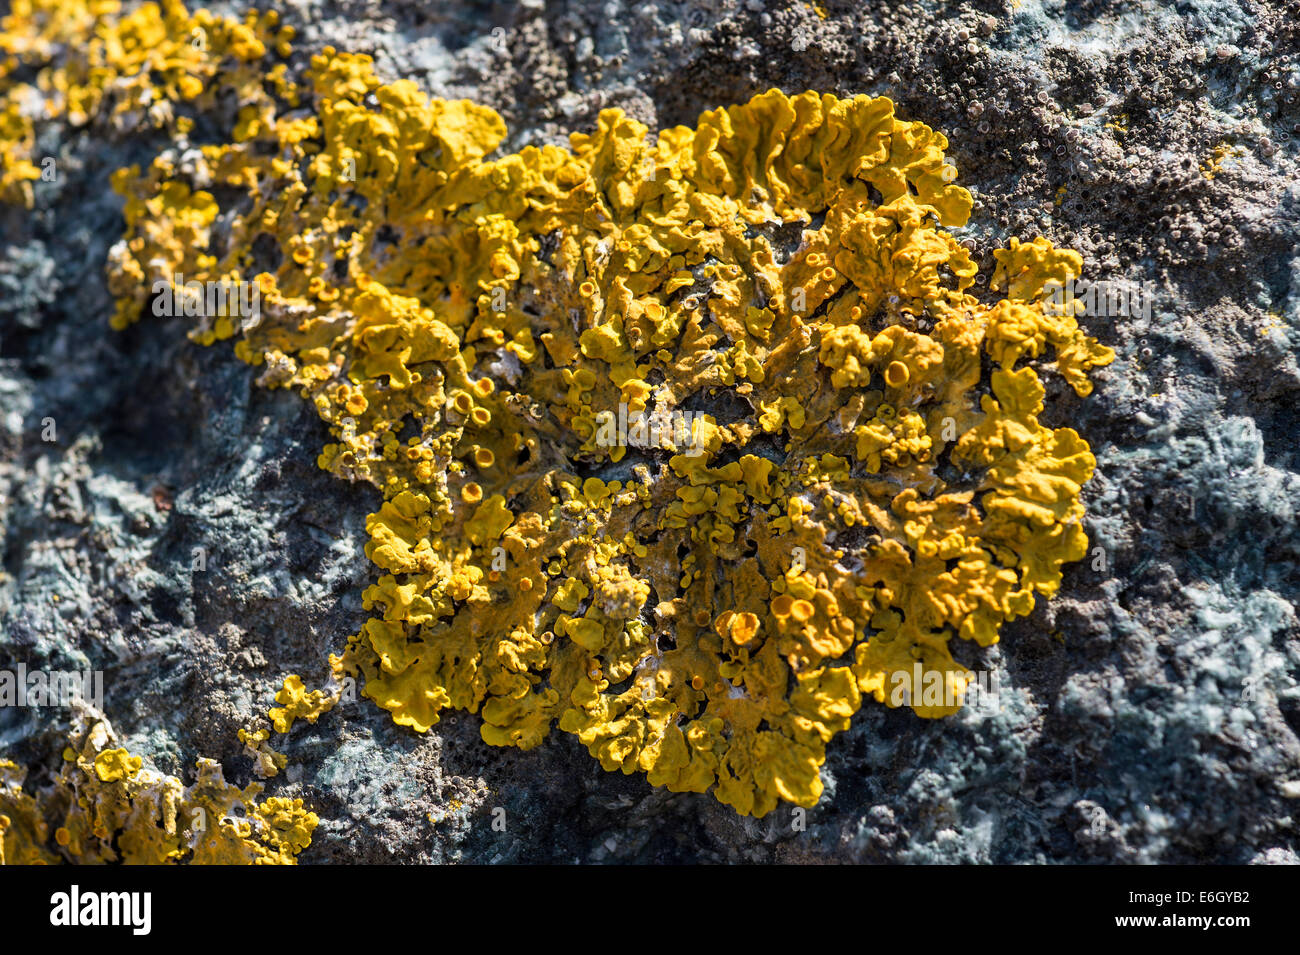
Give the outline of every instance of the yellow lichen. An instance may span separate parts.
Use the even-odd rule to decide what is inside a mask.
[[[245,746],[244,752],[254,763],[253,771],[260,778],[267,779],[273,777],[287,765],[287,756],[274,750],[269,746],[270,730],[263,728],[254,729],[241,728],[238,732],[238,738]]]
[[[11,761],[0,761],[0,862],[11,864],[95,863],[158,864],[295,864],[298,853],[308,846],[319,818],[303,806],[302,800],[273,797],[257,803],[261,787],[255,782],[242,789],[225,782],[220,765],[208,759],[197,760],[197,779],[190,785],[144,766],[142,759],[112,745],[112,731],[100,720],[78,732],[75,744],[65,749],[62,767],[46,784],[24,791],[25,771]]]
[[[0,20],[0,200],[32,205],[32,182],[41,178],[46,158],[34,155],[36,124],[58,118],[74,126],[85,126],[93,119],[109,123],[116,132],[154,127],[183,138],[197,113],[214,110],[223,94],[239,95],[247,122],[271,108],[259,63],[271,48],[287,54],[292,28],[278,26],[278,14],[250,12],[242,21],[199,10],[191,14],[180,0],[147,1],[125,12],[119,0],[12,0],[8,15]],[[293,100],[293,88],[271,77],[286,102]],[[36,74],[33,84],[15,80],[28,71]]]
[[[277,733],[286,734],[296,719],[303,719],[312,724],[334,705],[335,698],[321,690],[307,691],[301,678],[295,674],[287,677],[275,698],[279,706],[271,709],[268,714]],[[241,731],[240,740],[255,747],[269,737],[256,738],[260,735],[256,731],[247,740],[245,731]],[[272,759],[279,754],[272,754]]]
[[[471,102],[430,100],[409,81],[382,84],[367,57],[324,49],[296,79],[253,96],[226,144],[205,146],[196,168],[181,170],[164,157],[114,177],[126,203],[126,234],[109,261],[119,327],[139,318],[157,281],[251,281],[262,293],[258,322],[203,315],[191,335],[202,344],[229,337],[266,386],[293,388],[309,401],[333,433],[319,466],[380,488],[385,502],[368,520],[366,554],[383,574],[364,596],[371,618],[334,661],[400,724],[427,731],[447,707],[479,712],[490,744],[535,747],[554,725],[576,736],[603,765],[678,791],[709,791],[741,813],[767,814],[781,799],[809,807],[819,798],[826,747],[868,697],[896,706],[895,681],[934,673],[949,691],[941,703],[908,697],[922,717],[955,711],[971,674],[949,652],[953,637],[992,644],[1001,626],[1059,588],[1062,564],[1086,553],[1079,493],[1095,462],[1074,430],[1043,427],[1041,371],[1060,374],[1081,396],[1091,389],[1088,372],[1114,355],[1044,303],[1044,287],[1079,277],[1081,258],[1039,239],[998,251],[992,297],[973,294],[977,265],[945,228],[965,225],[972,202],[944,162],[945,136],[897,116],[889,99],[771,91],[657,134],[615,109],[562,147],[531,148],[488,160],[506,134],[500,116]],[[293,679],[277,695],[276,730],[318,716],[339,699]],[[189,24],[172,7],[168,44]]]

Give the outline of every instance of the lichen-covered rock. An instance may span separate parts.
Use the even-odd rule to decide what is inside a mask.
[[[3,648],[33,665],[110,667],[106,706],[136,752],[181,777],[201,754],[302,797],[323,817],[303,858],[845,858],[902,861],[1286,859],[1290,799],[1297,787],[1295,570],[1297,329],[1294,194],[1292,21],[1269,7],[1197,19],[1146,4],[1138,26],[1102,1],[1078,16],[1031,4],[992,14],[927,3],[852,13],[727,2],[710,7],[657,3],[515,9],[498,32],[457,7],[379,14],[290,3],[296,50],[278,22],[227,11],[253,42],[202,50],[181,7],[95,8],[108,36],[148,35],[158,53],[147,81],[134,52],[89,84],[48,16],[21,52],[63,67],[44,116],[28,94],[8,95],[6,195],[31,207],[0,262],[0,344]],[[809,177],[792,132],[842,129],[848,153],[867,156],[887,94],[889,132],[921,158],[887,153],[872,176]],[[5,711],[0,724],[34,779],[49,780],[63,719]],[[1052,292],[1077,277],[1141,288],[1146,308],[1060,310]],[[199,305],[182,282],[257,280],[259,315]],[[201,342],[233,338],[253,375],[176,342],[182,324]],[[785,799],[817,808],[744,820],[709,800],[647,788],[704,789],[754,815]],[[102,263],[109,262],[120,327],[142,316],[150,327],[107,338]],[[305,393],[326,432],[255,382]],[[557,725],[630,780],[593,775]],[[131,111],[144,83],[161,83],[174,110]],[[949,172],[945,150],[977,190],[970,220]],[[970,673],[999,685],[952,714]],[[128,235],[104,186],[118,168]],[[111,689],[124,672],[148,674],[141,695]],[[330,483],[307,468],[325,441],[321,465],[356,484]],[[322,659],[343,632],[356,635],[332,666]],[[160,705],[179,672],[187,705]],[[384,722],[365,695],[427,738]],[[160,300],[183,321],[155,325]]]
[[[113,745],[113,731],[104,721],[90,718],[74,732],[72,743],[62,753],[63,767],[50,785],[36,787],[34,795],[24,791],[24,771],[10,760],[0,761],[0,864],[48,864],[67,858],[77,863],[174,864],[295,864],[296,856],[309,845],[318,819],[297,799],[274,797],[254,803],[262,787],[254,782],[242,789],[225,782],[221,767],[211,760],[199,759],[195,784],[187,787],[180,779],[143,768],[143,759]]]
[[[321,467],[376,484],[389,501],[369,520],[367,554],[387,575],[365,595],[375,612],[340,662],[399,723],[425,732],[446,706],[483,712],[488,743],[535,747],[553,723],[576,735],[606,770],[637,771],[677,792],[709,790],[742,813],[766,814],[782,799],[814,806],[827,742],[845,727],[866,693],[897,706],[900,682],[918,714],[940,716],[958,707],[970,674],[946,649],[953,634],[989,646],[1002,622],[1030,612],[1034,593],[1054,594],[1063,563],[1085,555],[1079,494],[1094,461],[1075,431],[1038,425],[1044,392],[1027,360],[1046,357],[1079,394],[1091,390],[1085,372],[1113,355],[1043,303],[1044,285],[1078,279],[1082,260],[1041,240],[1001,252],[992,285],[1010,296],[989,306],[970,293],[976,270],[966,250],[934,225],[964,226],[971,202],[944,162],[945,137],[896,118],[889,100],[771,92],[655,136],[617,110],[601,113],[594,134],[573,134],[570,151],[532,149],[484,163],[506,129],[491,110],[427,99],[410,84],[380,85],[367,59],[324,51],[290,99],[317,112],[306,120],[266,110],[236,144],[205,148],[199,179],[247,195],[227,213],[165,159],[115,182],[126,197],[128,234],[110,265],[119,326],[134,322],[154,281],[178,300],[191,282],[257,284],[262,310],[251,323],[218,314],[193,334],[203,343],[242,334],[236,352],[312,402],[337,439],[321,456]],[[263,238],[281,261],[274,273],[245,267]],[[675,423],[667,443],[634,440],[646,421]],[[760,422],[769,406],[801,408],[800,424]],[[832,545],[848,529],[872,539],[850,552]],[[797,249],[772,244],[771,232],[802,229]],[[301,700],[304,685],[292,676],[276,701]],[[995,365],[977,406],[981,353]],[[616,464],[633,479],[605,481],[592,472]],[[225,217],[229,242],[214,246],[209,226]],[[683,409],[728,405],[730,421]],[[274,710],[275,729],[286,731],[295,711]]]

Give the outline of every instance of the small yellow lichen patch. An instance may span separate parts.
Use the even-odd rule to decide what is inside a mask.
[[[312,724],[324,713],[329,711],[338,701],[338,697],[319,690],[307,691],[301,678],[295,674],[287,677],[275,698],[280,706],[272,708],[268,713],[277,733],[286,734],[296,719],[303,719]],[[254,739],[254,743],[264,743],[264,739]],[[241,731],[241,741],[248,742]]]
[[[241,789],[225,782],[220,766],[208,759],[197,760],[197,780],[191,785],[144,767],[143,759],[111,746],[112,732],[102,720],[78,732],[59,771],[49,781],[24,792],[25,772],[12,762],[0,761],[0,863],[25,864],[67,862],[145,864],[295,864],[297,855],[308,846],[319,818],[298,799],[271,798],[257,803],[261,787],[255,783]]]
[[[101,782],[116,782],[132,778],[142,767],[142,758],[129,755],[125,749],[115,749],[101,751],[94,759],[94,771]]]
[[[287,757],[271,748],[268,743],[270,731],[264,728],[254,730],[241,728],[238,732],[238,737],[245,747],[244,752],[254,762],[254,773],[260,778],[265,779],[272,778],[287,765]]]
[[[1225,142],[1216,145],[1210,156],[1201,166],[1201,172],[1205,179],[1212,180],[1221,172],[1224,164],[1229,158],[1242,155],[1245,151],[1240,147],[1235,147]]]

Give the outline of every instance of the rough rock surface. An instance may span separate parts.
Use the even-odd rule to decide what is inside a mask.
[[[450,716],[424,737],[404,731],[365,699],[275,742],[291,758],[285,795],[302,795],[323,819],[302,861],[450,861],[1297,862],[1300,783],[1300,532],[1300,178],[1300,23],[1281,1],[908,3],[620,2],[494,4],[291,0],[282,10],[299,29],[296,57],[326,46],[373,54],[384,78],[410,77],[435,96],[472,98],[501,112],[512,130],[506,147],[560,141],[612,105],[659,129],[770,88],[891,95],[903,116],[941,129],[977,208],[965,233],[979,250],[1039,234],[1084,253],[1088,279],[1136,284],[1154,295],[1150,318],[1088,317],[1087,329],[1119,353],[1089,398],[1050,394],[1048,426],[1075,426],[1098,454],[1098,474],[1085,490],[1092,558],[1069,568],[1060,595],[1014,626],[981,662],[999,675],[998,705],[931,722],[868,702],[830,749],[823,801],[802,820],[785,807],[755,822],[702,795],[675,795],[600,769],[571,737],[556,733],[530,753],[486,746],[473,716]],[[372,568],[360,552],[377,491],[342,483],[314,466],[326,429],[298,397],[254,387],[255,372],[222,349],[194,347],[177,319],[112,334],[102,263],[121,231],[120,202],[105,186],[111,170],[149,156],[131,136],[59,127],[38,143],[63,174],[37,186],[35,210],[0,209],[0,665],[105,671],[105,712],[130,749],[187,779],[199,754],[223,761],[232,779],[253,778],[235,732],[265,710],[285,673],[323,678],[326,654],[365,619],[359,597]],[[30,764],[53,762],[63,711],[0,708],[0,753]]]

